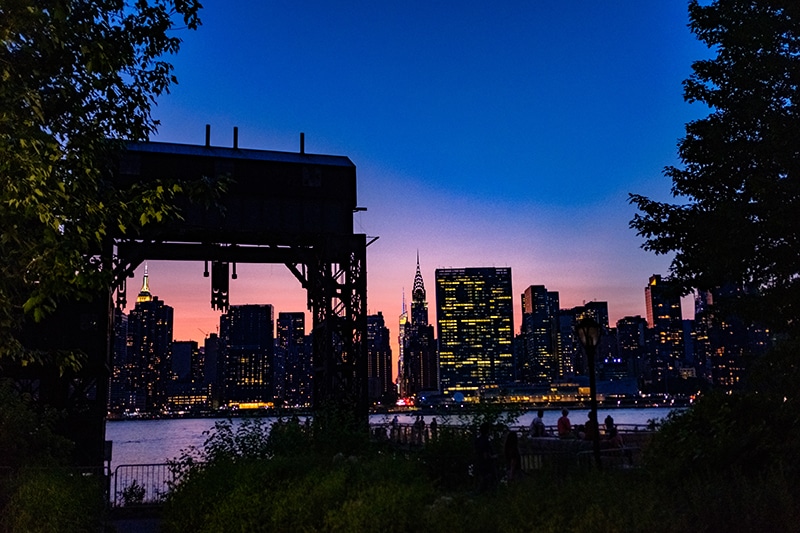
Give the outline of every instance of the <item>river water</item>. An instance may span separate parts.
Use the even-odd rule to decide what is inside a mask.
[[[192,446],[201,447],[208,435],[203,433],[213,429],[215,422],[225,418],[178,418],[172,419],[107,421],[106,426],[106,439],[113,442],[111,469],[123,464],[141,464],[162,463],[178,457],[182,451]],[[607,415],[612,415],[616,424],[645,426],[651,420],[662,420],[673,409],[664,407],[652,408],[628,408],[600,409],[598,413],[601,424]],[[455,415],[444,417],[440,415],[426,415],[424,418],[427,425],[434,416],[439,424],[446,423],[454,424],[463,423],[463,419]],[[588,409],[570,409],[569,417],[573,424],[582,424],[588,419]],[[547,426],[555,425],[561,411],[557,409],[545,410],[544,421]],[[519,416],[515,425],[528,426],[535,415],[535,411],[529,411]],[[371,424],[389,423],[394,415],[370,415]],[[416,414],[398,414],[398,422],[409,424],[414,421]],[[233,425],[239,424],[242,419],[234,418]]]

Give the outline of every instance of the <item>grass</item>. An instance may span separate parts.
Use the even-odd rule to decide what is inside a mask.
[[[96,532],[102,525],[104,496],[101,476],[83,476],[70,469],[44,468],[23,469],[5,482],[3,489],[8,498],[0,514],[0,531],[7,532],[48,533],[65,533]]]
[[[213,465],[195,473],[170,496],[164,515],[164,529],[167,533],[248,531],[403,532],[475,531],[520,532],[604,532],[765,531],[796,531],[800,516],[796,483],[777,470],[755,477],[728,472],[696,479],[688,472],[686,478],[666,481],[646,470],[613,471],[573,470],[565,478],[552,471],[533,472],[512,483],[501,483],[488,493],[476,494],[471,478],[465,475],[455,484],[444,487],[433,477],[422,456],[369,452],[356,458],[287,457],[267,459],[248,459]]]

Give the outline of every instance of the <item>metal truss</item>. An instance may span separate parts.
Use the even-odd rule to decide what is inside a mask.
[[[125,302],[124,279],[145,259],[211,261],[217,263],[284,263],[307,292],[307,304],[313,318],[312,328],[314,379],[314,408],[332,404],[350,410],[360,419],[368,415],[367,383],[366,310],[366,236],[362,234],[324,236],[312,242],[251,246],[220,244],[163,242],[136,240],[116,242],[117,302]]]

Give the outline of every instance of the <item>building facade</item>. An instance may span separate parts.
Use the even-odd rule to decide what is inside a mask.
[[[167,387],[171,380],[171,346],[173,339],[173,309],[150,292],[147,267],[145,271],[142,288],[137,297],[135,306],[128,316],[128,340],[127,344],[128,356],[132,369],[131,384],[138,405],[141,396],[144,410],[152,412],[159,411],[167,406]]]
[[[422,391],[439,391],[439,378],[438,357],[434,335],[434,328],[429,322],[428,305],[424,283],[420,270],[419,259],[417,255],[417,267],[413,285],[410,321],[406,323],[401,341],[403,346],[403,383],[406,396],[415,395]]]
[[[137,392],[137,377],[142,371],[130,355],[128,349],[128,315],[118,308],[114,308],[114,324],[113,363],[109,386],[109,396],[108,409],[113,412],[133,412],[144,409],[144,388]]]
[[[617,351],[621,364],[626,367],[628,376],[638,378],[648,373],[649,367],[649,360],[647,356],[648,340],[648,331],[646,319],[637,315],[624,317],[617,321],[616,328]]]
[[[462,394],[466,396],[477,394],[482,386],[506,384],[512,382],[514,378],[512,342],[513,338],[513,304],[510,268],[459,268],[457,269],[436,269],[436,295],[441,391],[448,395]]]
[[[311,344],[307,340],[305,332],[305,312],[279,312],[277,322],[276,367],[282,368],[276,372],[280,375],[281,390],[280,395],[285,405],[290,406],[307,407],[312,404],[313,396],[313,367],[311,359]]]
[[[748,369],[746,363],[767,352],[771,344],[770,331],[757,323],[749,322],[731,312],[723,312],[719,307],[719,301],[742,299],[747,296],[747,289],[731,285],[711,291],[698,291],[695,300],[695,327],[694,358],[698,373],[710,379],[714,386],[727,390],[736,390],[742,386]]]
[[[654,274],[650,278],[645,290],[646,309],[648,326],[652,329],[653,341],[655,345],[655,350],[650,364],[651,378],[654,384],[662,383],[666,386],[667,379],[678,375],[679,371],[685,363],[685,353],[683,329],[683,321],[680,295],[675,286]]]
[[[274,326],[272,305],[242,305],[230,306],[227,313],[220,316],[220,356],[223,362],[223,377],[224,401],[230,405],[260,406],[272,403],[274,399],[273,372],[274,340],[273,330]]]
[[[205,368],[204,360],[205,354],[196,341],[173,341],[171,349],[171,365],[172,369],[171,380],[167,388],[167,399],[168,405],[172,410],[205,409],[211,405],[209,388],[205,384],[204,374]]]
[[[558,339],[559,292],[547,291],[546,287],[539,285],[527,287],[521,296],[522,312],[522,322],[520,330],[521,340],[516,363],[516,379],[523,383],[533,384],[548,383],[557,379],[561,374],[560,356]]]
[[[405,295],[403,291],[402,304],[402,311],[398,320],[398,350],[399,350],[397,362],[397,378],[396,389],[400,397],[407,397],[414,393],[409,392],[408,376],[405,367],[405,351],[406,339],[410,325],[409,317],[406,304]]]
[[[374,403],[383,402],[391,402],[394,398],[394,388],[392,380],[392,352],[390,344],[390,330],[386,327],[384,317],[380,311],[376,315],[367,315],[367,361],[368,393],[370,401]]]

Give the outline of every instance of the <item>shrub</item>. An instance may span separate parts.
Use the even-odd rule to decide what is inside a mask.
[[[799,472],[796,458],[800,452],[800,396],[797,391],[797,380],[800,376],[797,360],[800,351],[796,342],[781,345],[763,359],[755,369],[747,389],[732,393],[717,391],[702,395],[693,406],[683,412],[670,414],[647,448],[645,458],[647,465],[669,478],[681,479],[687,471],[703,475],[730,469],[749,475],[757,475],[775,469]]]
[[[443,426],[438,429],[436,438],[429,441],[419,453],[419,459],[425,468],[425,473],[437,487],[450,490],[472,486],[472,479],[469,474],[470,467],[474,459],[474,437],[470,431],[447,426]]]
[[[130,484],[123,488],[119,493],[124,506],[130,506],[141,505],[144,501],[146,493],[146,490],[144,486],[140,484],[134,479]]]
[[[37,408],[16,391],[9,380],[1,380],[0,385],[0,466],[17,468],[27,466],[57,466],[65,463],[74,445],[71,441],[55,433],[54,428],[63,415],[54,409]]]
[[[47,533],[64,533],[94,532],[98,530],[101,523],[104,497],[101,479],[94,476],[84,476],[66,470],[52,469],[33,469],[20,472],[19,481],[3,512],[2,525],[4,531],[12,532]]]

